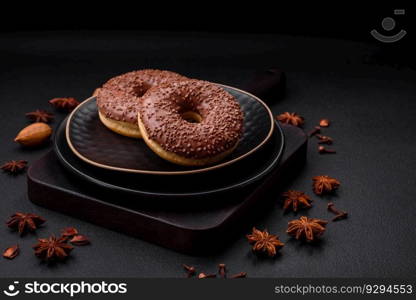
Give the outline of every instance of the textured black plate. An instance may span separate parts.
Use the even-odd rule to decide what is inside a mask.
[[[91,97],[78,106],[70,116],[66,130],[67,142],[74,153],[82,160],[97,167],[125,172],[155,174],[172,175],[198,173],[208,171],[226,166],[236,162],[252,154],[263,146],[271,136],[273,131],[273,117],[268,107],[258,98],[246,92],[227,86],[222,86],[237,99],[244,113],[244,134],[236,149],[222,161],[214,165],[205,167],[186,167],[173,164],[161,158],[149,149],[142,139],[133,139],[116,134],[105,127],[100,121],[98,116],[95,98]]]
[[[70,171],[77,176],[83,179],[89,184],[93,184],[104,190],[119,192],[123,192],[133,196],[137,196],[176,197],[189,197],[210,195],[215,193],[232,191],[239,188],[255,183],[269,173],[278,163],[283,151],[284,143],[284,137],[281,129],[276,121],[275,128],[270,139],[260,150],[246,158],[226,167],[202,173],[184,175],[162,176],[157,176],[146,174],[125,173],[96,167],[81,160],[72,152],[67,143],[65,132],[67,120],[64,120],[55,133],[54,144],[54,149],[61,163]]]

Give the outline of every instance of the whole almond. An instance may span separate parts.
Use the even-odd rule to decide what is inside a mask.
[[[30,147],[39,145],[45,142],[50,136],[52,132],[52,128],[46,124],[41,122],[37,122],[30,125],[24,128],[19,132],[14,141],[20,143],[21,145]]]

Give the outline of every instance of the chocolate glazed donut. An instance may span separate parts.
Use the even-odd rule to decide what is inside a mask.
[[[176,164],[188,166],[200,166],[214,163],[223,159],[235,149],[242,135],[243,127],[243,114],[238,103],[233,96],[218,85],[204,81],[194,80],[166,83],[151,89],[143,96],[138,116],[139,127],[145,142],[156,154],[165,159]]]
[[[100,119],[104,125],[113,131],[122,135],[135,138],[140,138],[141,134],[138,126],[137,117],[141,97],[152,87],[172,81],[188,80],[189,79],[174,72],[148,69],[130,72],[113,78],[106,82],[101,88],[97,89],[94,93],[97,99],[97,103]]]

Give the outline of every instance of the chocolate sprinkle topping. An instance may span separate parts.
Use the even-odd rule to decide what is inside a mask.
[[[97,105],[101,113],[108,118],[118,121],[122,121],[137,124],[137,117],[140,99],[150,88],[160,84],[169,82],[173,80],[177,81],[181,80],[185,80],[189,79],[174,72],[158,70],[147,69],[145,70],[133,71],[115,77],[106,82],[97,92]]]
[[[243,114],[238,103],[234,97],[219,86],[209,82],[197,80],[169,82],[148,90],[141,100],[140,110],[140,118],[146,129],[149,138],[155,141],[165,150],[187,158],[205,158],[217,155],[235,146],[241,137],[243,129]],[[192,123],[184,119],[181,114],[190,111],[197,113],[203,118],[199,123]]]

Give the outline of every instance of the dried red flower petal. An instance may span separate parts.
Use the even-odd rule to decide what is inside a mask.
[[[80,104],[75,98],[69,97],[67,98],[55,98],[50,100],[49,103],[53,105],[55,107],[59,109],[62,109],[70,111]]]
[[[3,257],[9,259],[14,259],[19,253],[20,252],[19,245],[15,245],[6,249],[3,253]]]
[[[82,235],[75,235],[69,242],[74,245],[81,246],[90,244],[90,242],[88,238],[86,236]]]
[[[25,169],[27,165],[27,161],[23,160],[12,160],[8,162],[7,162],[0,167],[2,170],[11,174],[16,174],[21,172]]]
[[[62,260],[66,259],[73,248],[71,245],[67,244],[65,236],[57,239],[54,235],[50,237],[45,239],[38,239],[38,244],[34,245],[33,248],[35,251],[35,255],[43,260],[49,261],[58,260]]]
[[[52,113],[50,113],[44,110],[38,110],[24,114],[26,115],[26,117],[35,122],[41,122],[48,123],[54,118]]]
[[[14,214],[10,217],[10,218],[6,223],[6,225],[10,228],[17,229],[20,234],[22,234],[28,230],[33,232],[34,231],[42,224],[47,221],[42,217],[31,213],[24,213],[18,212]]]
[[[304,118],[294,112],[292,113],[286,112],[277,116],[277,120],[281,122],[286,124],[290,124],[298,127],[302,126],[304,122]]]

